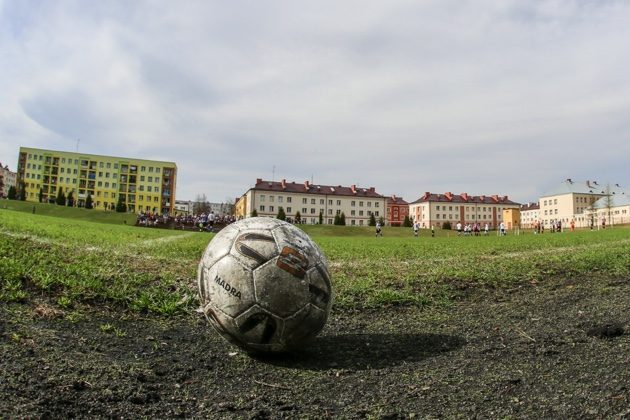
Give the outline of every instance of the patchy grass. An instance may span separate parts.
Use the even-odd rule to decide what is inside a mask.
[[[433,238],[424,234],[419,239],[412,236],[410,229],[389,228],[384,238],[374,238],[371,228],[319,226],[306,226],[306,230],[322,248],[330,261],[336,306],[357,309],[387,306],[416,306],[447,305],[472,288],[508,288],[518,284],[542,282],[551,277],[599,276],[613,278],[630,276],[630,229],[626,228],[556,234],[509,236],[463,237],[439,235]],[[86,305],[111,304],[128,310],[169,315],[191,310],[197,306],[196,276],[197,264],[213,234],[133,227],[128,225],[96,223],[74,218],[64,218],[0,209],[0,302],[22,302],[45,296],[61,310],[76,310]]]

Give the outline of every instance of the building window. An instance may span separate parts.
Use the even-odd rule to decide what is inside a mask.
[[[307,202],[307,198],[303,198],[302,200],[302,204],[306,204]]]
[[[278,196],[278,201],[279,203],[283,203],[283,198],[282,196]]]
[[[260,211],[265,211],[265,207],[264,205],[260,205],[259,208]]]
[[[359,201],[359,207],[363,207],[364,203],[363,201]]]
[[[341,205],[341,200],[337,200],[337,205]]]
[[[269,206],[269,211],[272,212],[274,211],[274,206]]]
[[[314,198],[311,199],[311,204],[316,204],[316,199]]]
[[[269,198],[269,200],[270,202],[274,202],[274,196],[270,195]]]
[[[265,195],[260,195],[260,201],[263,202],[265,201]]]
[[[287,207],[287,212],[289,215],[292,211],[292,208],[291,207]]]
[[[306,214],[307,212],[307,208],[302,208],[302,214]]]
[[[287,197],[287,201],[286,202],[288,203],[292,203],[292,197]]]
[[[355,201],[351,201],[351,205],[353,208],[356,204],[356,202]]]

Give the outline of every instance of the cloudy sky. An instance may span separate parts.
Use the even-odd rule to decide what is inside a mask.
[[[178,163],[177,199],[193,199],[204,193],[211,202],[241,196],[259,178],[302,182],[312,179],[315,184],[373,186],[383,195],[397,194],[412,202],[426,191],[508,195],[517,202],[532,201],[567,178],[630,185],[630,2],[609,0],[472,0],[230,1],[0,0],[0,161],[15,170],[19,146],[90,153],[171,161]]]

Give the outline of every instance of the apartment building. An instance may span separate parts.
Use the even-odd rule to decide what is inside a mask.
[[[3,167],[0,162],[0,197],[7,197],[9,190],[12,186],[16,188],[17,174],[18,173],[10,171],[8,164]]]
[[[18,192],[25,195],[27,201],[40,201],[53,202],[61,189],[66,197],[72,192],[74,206],[84,206],[89,195],[96,210],[114,210],[120,198],[130,212],[148,211],[164,213],[173,213],[175,204],[175,193],[177,174],[176,163],[123,157],[119,157],[21,147],[19,153],[17,173]]]
[[[589,216],[592,215],[592,220],[594,225],[602,226],[604,220],[606,225],[610,226],[620,224],[626,224],[630,223],[630,195],[625,192],[612,195],[610,197],[606,196],[599,199],[593,204],[592,209],[589,209]]]
[[[440,194],[426,192],[419,199],[409,204],[409,213],[412,220],[418,222],[422,228],[428,228],[432,226],[441,227],[448,221],[452,227],[458,222],[465,223],[488,223],[490,228],[496,228],[503,219],[503,209],[519,209],[520,204],[509,200],[508,196],[488,195],[482,195],[474,196],[464,192],[458,195],[447,192]]]
[[[386,224],[393,226],[402,226],[406,217],[409,215],[409,206],[408,202],[401,198],[395,195],[389,196],[386,201]]]
[[[560,220],[563,224],[567,224],[574,220],[577,227],[586,227],[591,225],[591,214],[594,204],[603,197],[610,197],[621,196],[625,194],[624,189],[618,184],[600,184],[596,181],[590,181],[576,182],[569,178],[562,182],[552,190],[544,194],[539,200],[540,206],[540,221],[547,227],[550,223]]]
[[[268,217],[276,217],[281,206],[287,217],[294,220],[299,211],[302,223],[313,224],[319,224],[320,213],[324,224],[334,224],[335,215],[345,214],[346,225],[357,226],[368,226],[371,214],[377,219],[385,216],[386,198],[375,191],[375,187],[367,188],[360,188],[355,185],[347,186],[335,186],[312,184],[308,181],[301,183],[283,181],[266,181],[258,178],[254,186],[239,198],[235,206],[236,218],[250,217],[255,209],[257,216]]]
[[[537,202],[535,203],[528,203],[522,204],[520,208],[521,222],[521,228],[527,229],[534,228],[536,224],[540,219],[540,206]]]

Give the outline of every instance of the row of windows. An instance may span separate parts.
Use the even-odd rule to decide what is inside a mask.
[[[551,198],[550,200],[544,200],[543,205],[545,206],[550,205],[554,204],[552,205],[557,205],[558,200],[557,199],[553,199],[553,204]]]
[[[436,214],[436,219],[458,220],[459,216],[460,215],[456,215],[453,218],[454,214],[449,214],[443,213],[445,214]],[[471,215],[466,217],[472,220],[476,220],[475,219],[483,221],[491,221],[491,216],[489,215],[481,215],[477,218],[476,219],[476,215]],[[502,219],[502,215],[498,213],[497,218],[498,220]]]
[[[62,157],[60,158],[53,158],[53,164],[58,165],[59,160],[63,164],[72,164],[79,165],[79,159],[74,159]],[[113,169],[119,169],[119,163],[103,162],[102,161],[97,163],[99,168],[105,168],[110,169],[113,165]],[[161,168],[159,167],[145,166],[141,166],[139,171],[153,173],[161,173]],[[28,154],[28,160],[42,161],[46,158],[46,162],[51,162],[50,157],[46,157],[43,155],[32,154]],[[130,172],[134,173],[138,170],[136,165],[130,165],[122,164],[120,167],[122,172]],[[88,166],[88,160],[81,160],[81,166]],[[90,163],[96,166],[96,162],[92,161]]]
[[[89,184],[93,189],[95,185],[100,188],[108,188],[117,189],[118,184],[114,182],[114,183],[99,181],[95,182],[93,181]],[[50,183],[45,180],[44,183],[57,184],[57,183],[70,185],[71,184],[77,185],[77,178],[65,178],[65,183],[63,177],[60,177],[57,182],[53,179]],[[150,186],[140,185],[137,187],[138,191],[145,191],[145,187],[147,192],[153,192],[160,193],[160,186]],[[86,185],[85,180],[81,180],[81,186]],[[124,183],[122,186],[125,190],[127,188]],[[37,188],[41,188],[41,185],[37,183]],[[31,188],[35,188],[33,183],[31,183]],[[133,186],[129,189],[136,189]],[[36,178],[39,180],[39,176]]]
[[[467,206],[461,206],[464,207],[466,212],[470,212],[474,210],[481,212],[491,212],[493,207]],[[447,211],[457,211],[459,210],[459,206],[448,206],[448,210],[446,204],[442,206],[438,205],[436,207],[437,212],[438,211],[442,210],[443,211],[449,210]],[[502,207],[498,207],[496,211],[502,211],[503,209]]]
[[[277,209],[272,205],[267,206],[265,205],[259,205],[259,211],[264,212],[268,211],[273,213]],[[310,214],[319,214],[316,208],[301,208],[301,214],[308,214],[310,210]],[[372,212],[368,210],[366,213],[367,217],[373,214],[377,217],[379,216],[379,211]],[[293,211],[292,207],[286,207],[286,213],[290,215]],[[364,210],[358,210],[358,216],[364,216]],[[351,216],[356,216],[357,211],[351,209]],[[334,214],[340,215],[342,210],[336,209]],[[333,215],[333,209],[328,209],[328,215]]]
[[[155,183],[160,183],[160,177],[156,176],[155,177],[151,176],[140,175],[140,182],[144,182]],[[98,175],[99,178],[109,178],[116,179],[118,178],[117,173],[103,172],[99,170]],[[78,175],[78,170],[76,169],[60,167],[58,171],[62,174],[69,174]],[[81,171],[81,177],[85,178],[86,177],[93,179],[96,177],[96,172],[88,174],[86,171]],[[41,174],[37,174],[26,172],[25,177],[28,178],[36,178],[40,180]],[[32,168],[31,168],[29,163],[27,166],[28,169],[42,169],[40,164],[38,168],[36,168],[34,164]],[[122,182],[127,182],[127,175],[121,175]],[[129,179],[130,181],[135,182],[135,176],[131,176]],[[56,175],[56,170],[52,175]]]
[[[287,203],[292,203],[292,197],[276,196],[271,195],[267,196],[265,195],[260,195],[259,198],[260,202],[265,202],[268,198],[268,202],[274,202],[283,203],[285,198]],[[363,208],[364,204],[368,207],[372,207],[372,203],[375,207],[379,208],[379,202],[363,201],[358,201],[358,206]],[[311,198],[309,203],[314,205],[318,203],[316,198]],[[325,202],[325,198],[319,198],[319,204],[324,206]],[[308,204],[308,198],[304,197],[302,199],[302,204]],[[351,206],[354,207],[357,205],[357,201],[351,201]],[[328,205],[333,205],[333,199],[328,199]],[[342,201],[343,200],[336,200],[336,204],[340,206]]]

